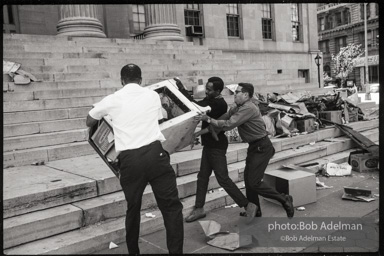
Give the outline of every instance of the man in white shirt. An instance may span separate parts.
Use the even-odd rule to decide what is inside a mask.
[[[165,139],[159,128],[158,120],[163,119],[161,102],[158,94],[154,91],[140,86],[142,80],[141,75],[141,70],[136,64],[128,64],[121,69],[121,80],[123,88],[106,97],[94,105],[87,117],[86,123],[89,128],[95,125],[102,117],[107,115],[111,116],[115,141],[115,147],[119,154],[120,181],[128,206],[125,223],[126,229],[126,240],[129,254],[140,254],[138,243],[140,227],[140,212],[143,192],[148,182],[151,186],[159,208],[162,213],[166,230],[167,246],[170,254],[181,254],[183,250],[183,240],[184,236],[183,225],[182,205],[178,196],[175,174],[170,164],[169,154],[163,148],[161,144]]]

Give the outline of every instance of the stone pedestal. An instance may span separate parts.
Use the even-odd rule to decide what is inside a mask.
[[[57,25],[57,35],[60,36],[88,37],[96,37],[105,38],[106,36],[103,30],[103,26],[97,17],[97,5],[61,5],[59,15],[60,13],[60,19]]]
[[[144,39],[147,39],[163,41],[184,41],[184,39],[181,35],[181,31],[176,22],[176,17],[175,6],[171,4],[150,4],[145,6],[146,22],[146,26],[144,30]]]

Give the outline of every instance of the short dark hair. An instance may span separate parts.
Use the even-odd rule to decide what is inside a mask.
[[[210,77],[208,80],[209,83],[210,81],[213,85],[213,89],[216,91],[218,90],[220,92],[222,91],[224,87],[224,83],[222,79],[218,77]]]
[[[123,81],[137,81],[141,79],[141,71],[140,67],[136,65],[131,63],[124,66],[121,70],[120,74]]]
[[[237,83],[239,84],[237,85],[242,87],[242,92],[247,92],[249,96],[249,98],[252,98],[254,93],[254,86],[250,83]]]

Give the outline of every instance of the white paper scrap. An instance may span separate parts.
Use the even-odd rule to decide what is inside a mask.
[[[109,250],[110,249],[118,248],[119,246],[112,242],[110,242],[109,246]]]
[[[340,176],[351,175],[351,173],[352,167],[348,164],[345,163],[341,164],[331,163],[327,163],[326,168],[326,172],[331,176]]]
[[[155,216],[155,215],[151,213],[147,213],[144,215],[148,218],[154,218]]]

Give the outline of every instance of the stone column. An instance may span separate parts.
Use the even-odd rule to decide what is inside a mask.
[[[98,37],[105,38],[106,36],[103,31],[103,27],[101,23],[97,17],[97,5],[59,5],[59,15],[60,19],[57,25],[57,35],[60,36],[90,37]]]
[[[176,22],[176,12],[174,4],[149,4],[145,5],[146,25],[144,32],[144,39],[149,39],[163,41],[184,41],[184,39],[181,35],[181,30],[178,26]]]

